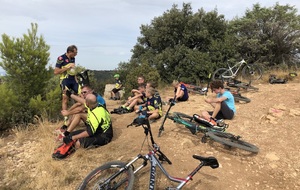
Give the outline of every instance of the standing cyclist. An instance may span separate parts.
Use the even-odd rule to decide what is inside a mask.
[[[62,91],[63,94],[62,99],[62,110],[67,110],[67,106],[68,98],[65,94],[66,89],[73,90],[77,95],[78,93],[78,83],[76,79],[75,64],[75,57],[77,54],[77,47],[74,45],[72,45],[67,48],[67,52],[57,58],[56,66],[54,72],[55,76],[56,75],[60,74],[60,84]]]

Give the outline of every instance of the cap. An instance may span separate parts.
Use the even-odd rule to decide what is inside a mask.
[[[115,78],[119,78],[119,74],[115,74],[114,77]]]

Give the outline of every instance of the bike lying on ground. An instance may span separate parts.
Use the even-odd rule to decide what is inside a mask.
[[[150,134],[151,146],[148,144],[150,150],[148,154],[144,155],[139,154],[129,162],[114,161],[106,163],[99,167],[94,170],[83,180],[78,189],[82,190],[85,189],[94,189],[109,190],[122,189],[129,190],[133,189],[134,183],[134,175],[135,175],[150,162],[150,169],[149,190],[155,189],[156,175],[156,167],[159,167],[165,176],[171,181],[179,183],[178,187],[167,187],[166,189],[172,190],[173,189],[182,189],[184,185],[188,183],[199,170],[204,166],[209,166],[214,169],[219,167],[219,164],[216,158],[212,157],[204,157],[196,155],[192,157],[200,161],[200,164],[188,175],[184,178],[174,177],[170,176],[166,170],[160,162],[166,161],[168,164],[172,164],[170,160],[163,154],[158,145],[154,141],[150,126],[149,121],[146,117],[139,117],[134,120],[133,124],[128,125],[143,126],[146,140]],[[136,167],[133,164],[142,159],[142,163]]]
[[[236,88],[243,89],[247,91],[249,90],[258,91],[259,89],[259,88],[252,86],[251,82],[252,83],[251,79],[248,83],[243,82],[239,80],[233,79],[229,79],[226,83],[227,86]]]
[[[191,93],[203,95],[207,95],[208,88],[207,87],[203,87],[191,84],[183,83],[185,82],[180,82],[180,84],[184,84],[186,87],[189,93]]]
[[[207,83],[206,87],[200,86],[199,86],[192,84],[185,83],[181,81],[180,84],[184,84],[187,89],[189,93],[193,93],[197,94],[204,95],[206,96],[208,91],[211,78],[211,74],[210,72],[207,79]],[[180,76],[179,74],[178,78],[178,80]]]
[[[177,112],[173,112],[173,114],[172,115],[168,115],[167,117],[172,120],[176,123],[182,124],[191,131],[192,134],[195,134],[199,132],[204,133],[204,135],[201,140],[204,144],[207,140],[207,138],[208,138],[229,147],[233,147],[245,150],[250,152],[257,153],[259,152],[259,148],[254,145],[242,140],[240,136],[237,136],[230,133],[225,132],[225,131],[228,127],[228,125],[224,124],[219,124],[219,126],[215,126],[209,122],[199,116],[199,115],[195,114],[192,116],[187,115],[183,113]]]
[[[239,62],[232,66],[231,67],[227,61],[228,68],[220,68],[215,71],[212,76],[212,79],[215,80],[222,80],[226,82],[227,81],[230,79],[235,79],[237,76],[240,70],[241,70],[241,74],[243,78],[253,81],[254,80],[258,80],[262,77],[263,71],[261,67],[259,65],[255,64],[248,64],[243,58],[243,60]]]
[[[235,89],[237,90],[231,90],[233,89],[229,88],[226,87],[225,89],[229,90],[232,94],[234,97],[235,102],[243,103],[247,103],[251,102],[251,99],[241,95],[240,91],[239,93],[240,89],[240,88]]]

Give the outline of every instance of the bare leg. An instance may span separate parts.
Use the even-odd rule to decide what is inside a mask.
[[[68,127],[67,131],[70,132],[72,132],[75,128],[78,124],[79,126],[79,124],[81,120],[86,121],[87,117],[87,113],[78,113],[80,114],[75,114],[73,117],[72,121]]]
[[[64,94],[63,93],[62,100],[62,110],[67,110],[68,97]]]
[[[158,113],[155,113],[151,114],[148,118],[149,120],[153,120],[158,118],[159,116],[159,114]]]

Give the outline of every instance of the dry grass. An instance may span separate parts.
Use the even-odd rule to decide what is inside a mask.
[[[284,79],[288,79],[288,81],[293,81],[297,79],[298,77],[295,77],[289,76],[289,73],[296,73],[299,77],[300,72],[294,71],[288,72],[290,71],[277,70],[277,69],[275,70],[271,70],[265,73],[264,74],[261,81],[267,83],[269,82],[269,79],[270,75],[276,75],[276,78]]]

